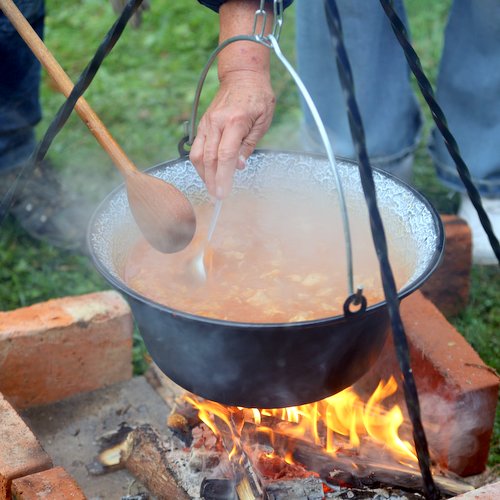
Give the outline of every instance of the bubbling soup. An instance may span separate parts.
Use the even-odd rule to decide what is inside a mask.
[[[213,210],[213,203],[207,202],[196,206],[197,230],[194,240],[186,249],[175,254],[161,254],[142,239],[132,246],[122,270],[122,277],[129,287],[151,300],[174,309],[206,317],[249,323],[276,323],[305,321],[335,316],[343,313],[342,307],[348,295],[345,247],[339,207],[335,196],[324,192],[300,194],[273,189],[257,193],[239,192],[224,200],[222,210],[211,242],[206,252],[207,281],[202,283],[192,278],[190,263],[203,244]],[[369,306],[384,299],[379,275],[379,266],[373,245],[364,201],[360,199],[348,199],[354,266],[354,286],[362,286]],[[388,240],[390,258],[397,285],[400,289],[409,279],[415,256],[398,249],[397,240],[404,238],[403,227],[395,215],[383,214]]]

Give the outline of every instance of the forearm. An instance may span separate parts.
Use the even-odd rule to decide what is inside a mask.
[[[258,43],[249,41],[238,41],[227,46],[219,55],[218,64],[219,80],[222,81],[234,72],[243,72],[254,73],[259,77],[265,75],[269,78],[270,66],[270,49]],[[227,0],[220,8],[220,33],[219,38],[220,42],[237,35],[244,34],[252,34],[256,10],[260,8],[260,0]],[[273,21],[272,5],[268,5],[266,25],[264,31],[267,35],[271,30]],[[263,16],[259,16],[258,33],[262,28]]]

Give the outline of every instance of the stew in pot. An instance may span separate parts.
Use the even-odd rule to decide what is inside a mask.
[[[263,193],[256,194],[238,192],[225,200],[213,238],[206,253],[207,281],[201,284],[193,280],[189,272],[189,262],[201,249],[214,206],[208,202],[195,207],[198,227],[194,240],[185,250],[175,254],[163,254],[155,250],[144,240],[140,240],[132,247],[125,264],[122,277],[130,287],[150,299],[174,309],[201,316],[248,323],[269,323],[296,322],[342,315],[342,306],[348,295],[344,240],[338,204],[327,192],[301,195],[270,189]],[[348,200],[353,247],[354,286],[362,285],[369,305],[384,300],[377,262],[363,200]],[[394,215],[385,217],[391,262],[398,286],[402,287],[408,281],[413,256],[398,250],[397,240],[403,237],[403,226]]]

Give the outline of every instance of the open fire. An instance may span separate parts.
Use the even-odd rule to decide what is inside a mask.
[[[403,409],[397,404],[400,396],[394,376],[381,381],[370,396],[363,397],[352,387],[321,401],[297,407],[274,409],[229,407],[185,392],[165,378],[164,395],[170,402],[171,412],[167,421],[170,432],[159,433],[146,423],[133,428],[123,424],[103,441],[98,463],[105,468],[124,467],[159,498],[202,498],[206,500],[288,500],[295,498],[321,500],[329,498],[380,498],[381,493],[395,499],[421,499],[423,484],[413,446],[409,441],[412,429],[404,417]],[[473,487],[437,464],[433,469],[434,481],[443,498],[470,491]]]
[[[323,452],[332,456],[340,455],[369,457],[377,450],[378,458],[384,462],[395,462],[413,469],[419,469],[414,446],[402,436],[404,420],[403,413],[399,405],[395,404],[389,408],[383,403],[397,391],[397,384],[393,376],[388,381],[381,381],[369,399],[365,403],[352,387],[321,401],[306,405],[279,409],[251,409],[228,407],[209,401],[186,395],[185,400],[198,410],[198,416],[212,431],[216,435],[222,438],[230,431],[233,444],[229,456],[235,455],[239,442],[246,449],[250,448],[257,449],[269,458],[279,453],[288,464],[294,464],[298,462],[294,455],[295,447],[298,441],[313,444]],[[253,442],[240,442],[242,438],[253,437]],[[227,426],[223,431],[222,425]]]
[[[205,499],[226,498],[252,499],[269,498],[328,498],[342,491],[359,491],[360,499],[380,487],[387,488],[394,493],[394,497],[421,498],[418,493],[409,495],[408,491],[421,492],[423,484],[414,447],[410,441],[411,425],[405,420],[402,408],[397,403],[397,382],[392,376],[387,380],[382,380],[369,397],[362,398],[353,387],[320,401],[302,406],[277,409],[263,409],[230,407],[186,393],[179,397],[168,421],[169,428],[186,444],[187,466],[203,478],[200,496]],[[454,475],[435,466],[433,474],[436,485],[443,496],[450,496],[465,492],[471,488]]]
[[[255,499],[266,498],[328,498],[342,491],[360,491],[361,498],[373,488],[388,487],[398,497],[397,488],[403,488],[401,495],[411,498],[421,498],[417,492],[413,497],[408,491],[422,492],[422,480],[414,447],[410,441],[411,425],[405,420],[402,408],[398,405],[397,382],[392,375],[388,380],[382,380],[370,396],[364,398],[352,387],[323,400],[302,406],[276,409],[229,407],[185,392],[177,401],[168,422],[170,429],[186,443],[189,456],[189,467],[204,477],[201,487],[201,499],[223,498]],[[465,484],[454,475],[435,466],[433,474],[436,486],[445,497],[470,490],[470,486]],[[225,491],[221,497],[220,488]]]

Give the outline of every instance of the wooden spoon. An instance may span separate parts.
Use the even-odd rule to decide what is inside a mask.
[[[76,111],[112,160],[124,178],[130,207],[135,220],[148,242],[159,251],[166,253],[176,252],[188,245],[194,235],[196,227],[195,213],[189,201],[182,192],[169,183],[139,171],[127,156],[83,97],[80,97],[75,106]],[[0,0],[0,7],[54,81],[67,98],[73,89],[73,83],[31,26],[11,0]]]

